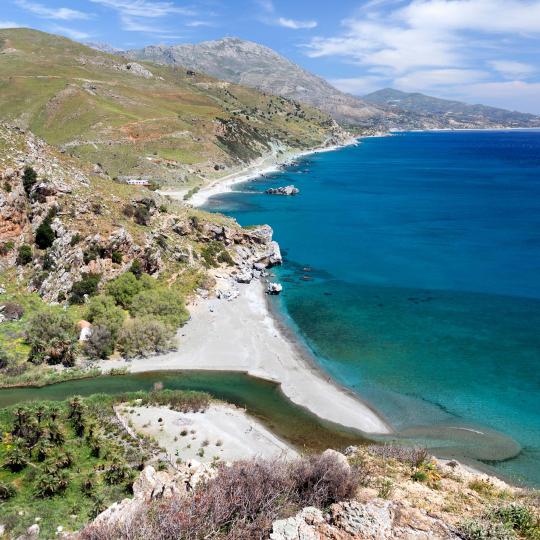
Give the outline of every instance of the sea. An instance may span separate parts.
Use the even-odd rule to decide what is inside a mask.
[[[205,208],[232,216],[242,225],[270,224],[285,256],[283,267],[272,269],[284,292],[273,301],[279,314],[297,338],[309,347],[319,366],[378,410],[396,430],[396,438],[428,446],[439,456],[469,460],[518,483],[540,486],[540,130],[409,132],[359,140],[359,145],[307,156],[281,171],[234,186],[233,191],[210,198]],[[265,195],[265,189],[292,184],[301,190],[295,197]]]

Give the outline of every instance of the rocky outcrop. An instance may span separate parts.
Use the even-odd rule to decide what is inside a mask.
[[[93,524],[104,527],[118,528],[131,522],[142,507],[152,501],[184,495],[192,491],[198,484],[209,480],[217,475],[217,469],[191,459],[188,463],[176,466],[174,472],[158,471],[152,466],[146,466],[133,485],[133,498],[127,498],[110,506],[96,517]],[[77,533],[64,535],[64,539],[76,540],[81,536]]]
[[[298,194],[301,191],[293,185],[286,186],[275,188],[270,188],[265,191],[265,193],[270,195],[274,195],[293,196]]]
[[[283,288],[281,284],[277,283],[269,282],[266,288],[266,293],[269,295],[278,295],[282,292]]]
[[[417,510],[409,508],[400,503],[379,500],[375,500],[364,504],[356,501],[349,501],[333,504],[326,515],[321,511],[312,507],[305,508],[294,517],[274,522],[270,540],[391,540],[395,539],[412,540],[456,540],[460,538],[443,522]]]

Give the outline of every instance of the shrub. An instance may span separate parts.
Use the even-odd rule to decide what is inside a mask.
[[[115,344],[120,329],[125,319],[125,313],[123,309],[115,305],[113,297],[106,295],[100,295],[92,298],[88,301],[86,315],[86,319],[94,325],[105,328],[109,331]]]
[[[122,532],[99,524],[87,526],[80,535],[83,540],[104,540],[108,538],[159,538],[163,540],[175,540],[181,538],[202,538],[243,539],[268,538],[274,520],[307,506],[313,505],[323,508],[336,501],[351,498],[357,486],[356,470],[345,466],[336,457],[323,455],[304,458],[291,463],[277,460],[254,460],[237,462],[228,467],[219,464],[217,477],[205,483],[199,484],[191,494],[156,501],[146,506],[141,506],[139,512],[131,522],[122,524]]]
[[[23,178],[23,187],[27,195],[29,195],[33,187],[37,181],[37,172],[31,167],[29,166],[24,169]]]
[[[178,291],[164,287],[160,287],[152,290],[144,290],[139,293],[133,298],[130,312],[135,316],[141,317],[148,316],[156,319],[176,329],[183,324],[189,319],[189,314],[184,305],[184,301],[182,296]]]
[[[130,272],[126,272],[107,284],[106,289],[107,294],[114,298],[115,302],[126,309],[130,307],[134,296],[140,292],[145,285],[138,280],[134,274]]]
[[[120,331],[118,339],[118,349],[125,357],[130,358],[140,356],[144,356],[156,352],[164,352],[172,348],[172,340],[174,333],[171,328],[159,321],[146,318],[129,320]]]
[[[141,263],[138,259],[134,259],[130,267],[129,272],[133,274],[138,278],[140,278],[144,271],[143,267]]]
[[[0,482],[0,501],[4,501],[9,499],[15,496],[16,492],[16,490],[13,484],[8,483],[4,482]]]
[[[370,445],[366,448],[370,454],[386,459],[393,459],[402,463],[409,464],[414,467],[418,467],[426,461],[429,456],[425,447],[414,447],[402,446],[391,444],[386,444],[382,445]]]
[[[461,538],[465,540],[516,540],[516,535],[512,529],[500,523],[492,523],[484,521],[472,520],[466,520],[459,525],[458,530]]]
[[[0,256],[5,256],[14,249],[14,242],[12,241],[8,241],[0,246]]]
[[[52,246],[55,239],[55,234],[51,226],[51,217],[49,214],[38,227],[36,231],[35,244],[41,249],[46,249]]]
[[[37,477],[35,487],[36,495],[43,498],[52,496],[64,492],[69,483],[67,470],[58,469],[53,472],[43,472]]]
[[[31,262],[33,257],[32,250],[31,246],[25,244],[20,246],[18,250],[17,260],[16,261],[18,265],[23,266],[27,265]]]
[[[85,302],[86,297],[94,296],[97,292],[99,283],[101,279],[101,275],[92,273],[83,273],[80,281],[74,283],[70,291],[70,303],[75,304],[81,304]]]
[[[121,252],[116,250],[114,250],[111,255],[111,259],[113,263],[118,264],[122,263],[123,257]]]
[[[13,358],[12,354],[6,350],[0,345],[0,370],[6,369],[7,368],[11,365],[12,365],[14,359]]]
[[[28,462],[28,458],[27,453],[24,447],[24,442],[22,439],[18,439],[9,449],[6,453],[5,459],[4,466],[13,472],[17,472],[23,469],[27,466]]]
[[[540,518],[534,514],[530,508],[517,504],[510,504],[497,508],[488,515],[489,519],[498,521],[516,531],[526,538],[540,539]]]
[[[151,216],[150,210],[147,206],[143,205],[138,205],[134,212],[134,219],[137,224],[145,226],[149,224]]]
[[[114,352],[115,346],[115,342],[109,329],[102,326],[94,326],[90,335],[84,343],[83,349],[85,354],[92,359],[106,359]]]
[[[70,246],[73,247],[79,243],[82,239],[82,238],[81,234],[77,232],[72,237],[70,241]]]
[[[75,350],[78,340],[78,332],[73,322],[65,312],[60,308],[54,308],[52,307],[33,316],[29,322],[26,333],[26,339],[31,348],[30,355],[30,360],[34,363],[40,363],[44,361],[50,364],[57,364],[61,363],[70,366],[74,363]]]

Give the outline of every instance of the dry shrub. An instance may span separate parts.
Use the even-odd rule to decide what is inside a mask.
[[[393,459],[402,463],[409,464],[414,467],[418,467],[428,459],[429,455],[425,447],[412,447],[389,444],[385,444],[383,445],[371,445],[367,447],[367,451],[371,454],[382,458],[386,460]]]
[[[267,538],[271,530],[273,521],[293,514],[305,506],[315,506],[323,508],[334,502],[352,497],[358,485],[356,469],[347,467],[332,455],[308,457],[291,462],[276,460],[260,460],[240,461],[229,467],[221,466],[217,477],[205,484],[197,487],[194,492],[185,496],[162,500],[143,507],[128,521],[114,528],[98,525],[90,525],[81,533],[82,540],[141,540],[150,538],[158,540],[196,540],[200,539],[247,540]]]

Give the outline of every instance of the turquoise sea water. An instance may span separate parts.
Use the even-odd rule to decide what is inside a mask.
[[[391,137],[366,139],[359,146],[311,156],[286,171],[237,186],[237,191],[212,198],[206,207],[234,216],[243,225],[270,223],[285,255],[285,265],[276,271],[285,289],[277,304],[284,317],[313,351],[320,365],[341,382],[369,400],[401,433],[419,438],[463,432],[463,428],[490,428],[513,438],[522,448],[516,457],[492,464],[500,473],[540,486],[540,131],[488,132],[402,133]],[[302,192],[296,197],[265,196],[264,189],[294,183]]]

